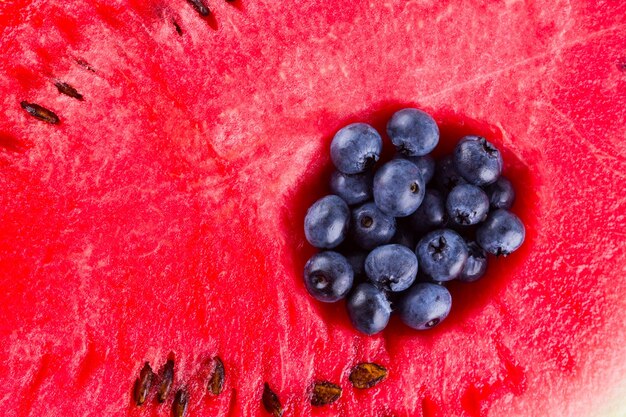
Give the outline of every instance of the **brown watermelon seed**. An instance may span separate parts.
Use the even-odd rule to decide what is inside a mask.
[[[182,28],[180,26],[174,19],[172,22],[178,35],[181,35],[182,37],[183,33]]]
[[[75,60],[78,65],[91,72],[93,72],[95,73],[96,71],[88,62],[80,58]]]
[[[202,0],[187,0],[189,4],[191,4],[194,9],[202,16],[207,16],[211,13],[210,12],[209,8],[204,4]]]
[[[352,368],[349,378],[350,381],[355,388],[362,389],[370,388],[378,384],[386,379],[388,375],[388,372],[386,368],[380,365],[373,363],[361,363]]]
[[[141,406],[146,400],[151,387],[154,374],[148,362],[146,362],[141,370],[139,377],[136,382],[134,396],[135,401],[138,406]]]
[[[209,380],[207,387],[208,391],[214,395],[218,395],[222,392],[225,378],[225,372],[223,362],[217,355],[214,359],[215,365],[214,369]]]
[[[311,404],[317,407],[326,405],[331,404],[338,400],[342,394],[342,388],[337,385],[327,381],[318,381],[314,383],[311,399]]]
[[[58,116],[53,112],[37,104],[24,101],[23,100],[20,104],[23,109],[32,116],[38,119],[51,124],[58,124],[59,120]]]
[[[165,402],[168,396],[173,382],[174,376],[174,360],[169,358],[163,368],[161,376],[161,380],[158,392],[158,401],[161,403]]]
[[[172,408],[173,414],[176,417],[185,417],[187,411],[188,403],[188,393],[183,389],[181,389],[176,392]]]
[[[284,411],[282,406],[279,400],[277,395],[272,391],[267,382],[264,384],[264,388],[262,396],[262,402],[265,409],[270,414],[274,417],[282,417]]]
[[[55,84],[59,92],[63,94],[76,99],[80,101],[83,101],[83,96],[73,87],[67,83],[59,81],[56,81]]]

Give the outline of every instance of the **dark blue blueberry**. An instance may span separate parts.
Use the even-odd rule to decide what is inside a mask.
[[[394,159],[383,165],[375,174],[373,184],[373,192],[374,200],[379,209],[388,215],[395,217],[404,217],[413,213],[419,206],[423,199],[425,191],[425,185],[422,177],[416,165],[404,159]]]
[[[363,249],[370,250],[378,246],[389,242],[393,237],[396,231],[396,222],[394,218],[385,214],[372,202],[368,202],[352,210],[350,233],[353,241]]]
[[[455,148],[454,153],[454,164],[458,173],[466,180],[470,183],[477,186],[482,186],[490,184],[496,181],[502,172],[503,162],[500,152],[489,142],[485,138],[477,136],[466,136],[459,141]]]
[[[347,204],[352,205],[363,203],[371,198],[372,194],[372,186],[373,176],[370,171],[360,174],[352,174],[354,175],[345,174],[340,171],[334,171],[331,177],[330,183],[331,191],[346,201]]]
[[[345,297],[352,287],[353,281],[353,270],[346,258],[337,252],[327,251],[313,255],[306,264],[304,270],[304,277],[305,285],[309,293],[316,299],[323,302],[335,302]]]
[[[333,248],[339,245],[346,237],[350,220],[350,211],[347,205],[340,197],[333,195],[329,195],[318,200],[308,209],[304,223],[306,240],[312,245],[318,248]]]
[[[399,312],[400,317],[403,322],[410,327],[417,330],[427,330],[441,323],[448,315],[450,311],[452,303],[451,294],[444,286],[433,283],[417,283],[407,291],[400,303]]]
[[[440,229],[429,233],[420,240],[416,248],[416,252],[421,271],[434,280],[440,282],[453,280],[461,273],[468,257],[468,249],[462,237],[457,233],[448,229]]]
[[[398,154],[396,158],[405,159],[413,163],[417,166],[421,173],[424,183],[427,184],[432,180],[434,176],[436,163],[432,156],[428,155],[413,157],[407,156],[402,154]]]
[[[395,112],[387,124],[387,132],[392,142],[400,152],[408,156],[421,156],[430,153],[437,145],[439,141],[439,130],[436,122],[430,115],[420,110],[412,108],[408,108]]]
[[[413,251],[404,246],[397,244],[387,244],[379,247],[373,250],[367,257],[365,263],[365,270],[368,277],[375,285],[387,291],[399,292],[408,288],[415,280],[418,268],[418,261],[416,256]]]
[[[507,255],[518,249],[522,244],[525,238],[525,227],[519,218],[511,212],[502,209],[491,212],[483,224],[481,224],[476,233],[476,242],[486,251],[497,256],[502,255]]]
[[[511,182],[507,179],[501,176],[496,182],[486,187],[486,192],[489,198],[491,207],[495,209],[509,209],[512,207],[515,197],[515,191]]]
[[[444,200],[440,192],[431,189],[427,189],[422,203],[419,207],[409,218],[410,224],[412,229],[419,233],[425,233],[441,227],[445,224],[447,217],[445,207]]]
[[[455,167],[453,157],[452,155],[447,155],[442,158],[436,163],[435,174],[434,178],[439,189],[441,191],[445,194],[449,193],[455,186],[462,184],[466,184],[467,182],[458,172]]]
[[[347,300],[347,307],[349,316],[354,327],[361,332],[370,335],[380,332],[385,328],[389,321],[391,313],[391,306],[383,291],[371,284],[367,283],[358,284]]]
[[[485,192],[479,187],[469,184],[464,184],[454,187],[447,197],[446,204],[446,209],[450,219],[459,225],[466,226],[477,224],[486,218],[489,210],[489,200]]]
[[[338,170],[347,174],[352,174],[361,173],[373,166],[375,162],[379,159],[382,148],[382,140],[378,132],[370,125],[363,123],[353,123],[339,130],[335,135],[331,143],[331,158],[335,166]]]
[[[487,267],[487,256],[485,252],[477,243],[472,241],[472,242],[467,243],[468,251],[468,258],[462,271],[458,278],[458,280],[465,282],[472,282],[476,281],[482,277],[486,271]]]

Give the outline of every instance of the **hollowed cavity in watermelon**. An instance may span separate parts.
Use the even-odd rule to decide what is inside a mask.
[[[607,415],[611,401],[626,390],[625,251],[623,228],[626,205],[622,190],[626,161],[623,127],[626,119],[626,74],[622,69],[626,5],[582,2],[399,2],[379,5],[329,2],[206,1],[213,14],[205,19],[186,1],[16,1],[0,4],[0,105],[0,311],[0,407],[7,416],[82,415],[170,415],[175,392],[183,387],[189,394],[188,415],[267,415],[260,404],[265,381],[278,396],[287,415],[442,416],[574,416]],[[329,170],[328,143],[336,129],[353,120],[370,121],[380,128],[393,110],[410,103],[433,111],[441,125],[447,147],[463,132],[482,133],[499,144],[519,195],[515,207],[529,229],[526,244],[509,259],[492,261],[487,278],[476,284],[453,287],[454,305],[450,318],[435,330],[418,334],[395,322],[381,336],[365,337],[353,331],[341,306],[321,306],[308,296],[300,280],[304,261],[312,251],[302,236],[304,208],[323,193]],[[135,406],[131,398],[134,381],[147,360],[157,372],[173,352],[176,362],[174,385],[166,403]],[[350,368],[365,360],[388,367],[389,379],[369,390],[355,390],[347,379]],[[307,395],[314,380],[327,380],[343,387],[342,397],[330,406],[313,410]],[[223,393],[213,397],[205,387],[215,355],[223,359],[226,375]],[[19,103],[35,103],[58,114],[59,124],[49,124],[28,114]],[[83,102],[58,91],[55,82],[68,83],[84,97]],[[623,405],[617,405],[613,415],[623,416]]]
[[[438,158],[451,152],[460,138],[467,135],[479,135],[488,138],[501,150],[506,164],[503,174],[512,180],[518,195],[522,196],[516,204],[513,211],[522,218],[527,229],[527,240],[531,242],[536,233],[537,225],[535,184],[527,166],[514,153],[507,149],[501,130],[496,126],[456,114],[450,109],[434,110],[428,109],[438,123],[440,130],[440,143],[432,155]],[[290,276],[294,281],[294,285],[303,288],[302,271],[307,260],[318,250],[307,244],[302,227],[293,227],[302,224],[307,210],[315,200],[330,193],[328,184],[331,173],[334,169],[328,151],[333,134],[321,140],[324,147],[316,157],[310,161],[291,201],[283,210],[283,224],[285,235],[289,238],[288,247],[292,248],[292,257],[297,260]],[[454,312],[470,312],[490,301],[492,295],[501,286],[506,284],[506,277],[532,252],[531,243],[507,258],[490,258],[490,266],[486,278],[471,286],[453,280],[448,287],[454,296]],[[420,107],[418,103],[404,102],[383,102],[372,105],[372,110],[349,116],[342,121],[336,121],[337,130],[348,123],[359,122],[367,122],[376,128],[384,137],[384,151],[383,160],[390,158],[394,149],[386,134],[386,125],[392,114],[400,109],[408,107]],[[338,321],[338,317],[342,317],[342,323],[348,323],[345,303],[331,304],[314,303],[316,309],[329,324]],[[389,330],[385,331],[384,336],[392,340],[399,334],[404,333],[418,337],[414,330],[406,328],[394,319]],[[445,323],[437,327],[444,328]]]

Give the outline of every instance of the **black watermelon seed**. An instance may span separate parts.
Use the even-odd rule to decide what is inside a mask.
[[[187,411],[188,403],[188,393],[183,389],[179,389],[176,393],[172,408],[173,413],[175,417],[185,417]]]
[[[96,71],[88,62],[82,59],[75,59],[76,63],[85,69],[91,72],[93,72],[95,73]]]
[[[177,33],[182,36],[183,32],[182,29],[178,23],[174,20],[172,22],[174,26]]]
[[[208,391],[214,395],[218,395],[222,392],[225,378],[225,373],[224,366],[222,360],[218,357],[214,358],[215,365],[214,369],[208,383],[207,387]]]
[[[20,104],[23,109],[32,116],[38,119],[51,124],[58,124],[59,120],[58,116],[53,112],[37,104],[24,101],[23,100]]]
[[[284,411],[282,406],[279,400],[277,395],[273,392],[267,383],[265,383],[263,392],[262,397],[262,402],[265,409],[270,414],[274,417],[282,417]]]
[[[161,403],[165,402],[168,396],[173,382],[174,376],[174,362],[172,359],[168,359],[162,371],[161,376],[161,380],[158,392],[158,401]]]
[[[187,0],[189,4],[191,4],[198,13],[202,16],[208,16],[210,13],[210,9],[204,4],[202,0]]]
[[[140,375],[136,382],[134,396],[135,401],[138,406],[141,406],[146,400],[151,387],[154,374],[148,362],[146,362],[140,372]]]
[[[67,83],[59,81],[58,81],[54,83],[59,92],[63,94],[81,101],[83,101],[83,96],[73,87]]]

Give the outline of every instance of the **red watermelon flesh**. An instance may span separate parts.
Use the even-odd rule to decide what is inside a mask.
[[[176,362],[175,390],[186,386],[190,396],[188,415],[246,416],[267,415],[260,404],[264,381],[269,383],[284,405],[285,415],[390,416],[596,416],[609,414],[608,402],[626,392],[626,253],[624,180],[626,176],[626,4],[617,1],[497,2],[333,2],[207,1],[212,16],[203,18],[187,1],[11,1],[0,4],[0,101],[0,318],[0,407],[6,416],[169,416],[174,394],[161,406],[152,397],[140,408],[131,400],[133,384],[146,360],[157,372],[172,353]],[[306,294],[301,277],[302,266],[313,251],[305,242],[301,223],[308,205],[324,194],[330,166],[328,148],[333,132],[350,121],[367,121],[382,129],[390,113],[408,104],[430,110],[441,125],[444,149],[465,133],[483,133],[504,151],[507,173],[519,191],[515,209],[527,226],[527,243],[512,256],[492,262],[486,277],[478,284],[453,286],[454,305],[450,317],[434,331],[417,333],[394,321],[380,336],[366,337],[352,330],[342,304],[322,306]],[[390,378],[371,390],[356,391],[346,378],[351,368],[364,360],[387,366]],[[331,406],[313,410],[306,395],[312,382],[321,378],[343,386],[343,397]],[[215,398],[204,389],[214,355],[223,359],[227,376],[223,393]],[[19,106],[22,101],[39,104],[59,116],[58,125],[36,119]],[[60,93],[54,82],[66,82],[84,96],[82,101]],[[623,402],[612,415],[625,416]]]

